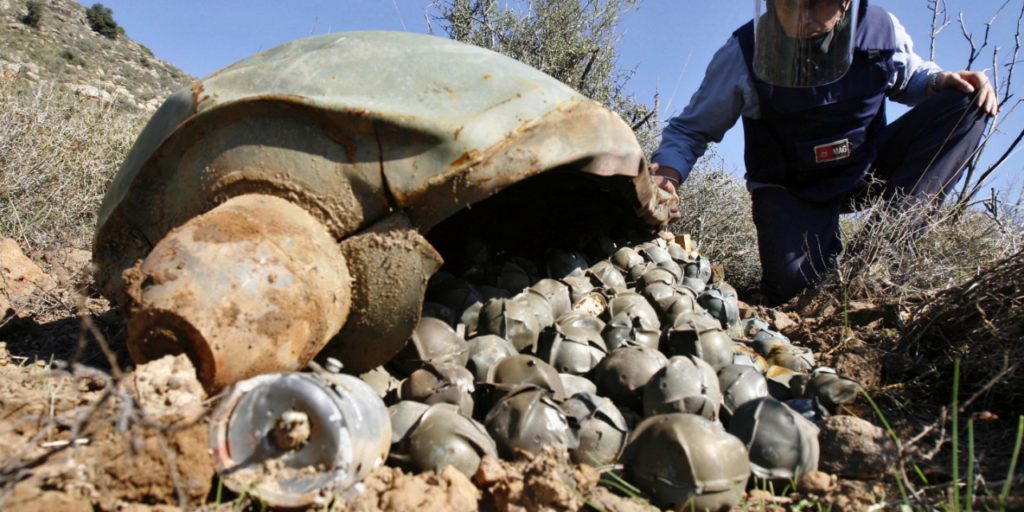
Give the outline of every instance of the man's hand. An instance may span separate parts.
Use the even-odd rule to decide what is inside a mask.
[[[674,169],[666,167],[662,168],[656,163],[651,163],[648,170],[652,177],[656,186],[670,193],[673,197],[677,197],[677,187],[679,184],[679,179],[680,173]]]
[[[952,88],[967,94],[974,94],[978,92],[976,99],[978,107],[992,117],[999,112],[999,103],[997,95],[985,73],[981,72],[963,70],[954,72],[941,72],[935,83],[937,90]]]

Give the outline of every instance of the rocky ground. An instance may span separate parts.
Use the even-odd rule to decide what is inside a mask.
[[[168,358],[131,369],[121,346],[121,317],[102,299],[88,296],[88,253],[69,249],[26,257],[12,240],[0,241],[0,307],[4,313],[0,328],[0,462],[1,501],[5,510],[173,510],[201,506],[209,509],[259,507],[244,496],[237,496],[218,485],[207,445],[207,413],[210,405],[186,357]],[[565,451],[554,450],[512,463],[488,457],[471,479],[454,470],[416,475],[385,466],[373,472],[360,486],[362,493],[333,501],[333,510],[646,510],[652,507],[616,473],[570,462]],[[796,482],[796,490],[773,494],[762,489],[748,489],[743,506],[756,509],[803,509],[860,510],[901,501],[889,471],[898,467],[900,451],[866,402],[860,402],[820,424],[821,469]],[[887,393],[882,402],[903,441],[929,425],[913,414],[945,402],[945,397],[901,411],[892,406],[899,401],[887,390],[910,362],[885,349],[880,340],[894,335],[888,321],[903,314],[897,309],[867,304],[851,304],[848,326],[834,322],[835,312],[809,299],[784,311],[747,307],[743,314],[757,314],[794,339],[808,342],[822,362],[860,380],[872,393]],[[939,478],[946,467],[939,456],[919,465],[930,478]],[[76,297],[76,289],[86,290],[87,298]]]

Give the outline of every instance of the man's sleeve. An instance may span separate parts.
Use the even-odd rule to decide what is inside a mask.
[[[912,39],[896,17],[890,13],[894,26],[897,49],[893,56],[896,72],[890,83],[889,89],[887,93],[888,97],[894,101],[912,106],[919,104],[927,98],[929,78],[934,74],[942,71],[938,65],[931,61],[927,61],[914,52]]]
[[[680,171],[682,180],[686,179],[695,163],[705,152],[710,142],[720,142],[725,133],[733,126],[741,114],[759,118],[756,93],[738,41],[733,37],[717,51],[707,68],[702,84],[681,114],[671,119],[663,131],[660,145],[653,155],[652,160],[660,165]]]

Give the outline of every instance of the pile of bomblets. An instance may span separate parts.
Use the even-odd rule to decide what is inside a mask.
[[[622,473],[661,507],[721,510],[735,505],[751,480],[785,485],[818,468],[817,422],[856,398],[859,386],[826,367],[816,367],[812,351],[796,346],[758,317],[741,318],[736,290],[722,279],[713,280],[711,263],[667,234],[640,243],[604,243],[604,256],[552,249],[540,261],[489,252],[481,243],[466,244],[473,252],[465,268],[442,270],[430,280],[422,319],[405,349],[386,366],[362,375],[387,402],[393,428],[391,462],[422,471],[453,467],[472,476],[485,454],[510,459],[558,444],[567,447],[574,461]]]

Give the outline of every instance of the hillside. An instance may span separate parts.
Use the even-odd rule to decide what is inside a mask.
[[[122,33],[111,39],[94,31],[87,20],[85,7],[72,0],[47,0],[40,3],[39,22],[33,27],[24,20],[29,8],[27,0],[0,0],[0,72],[18,75],[29,81],[58,82],[82,96],[134,109],[154,111],[168,94],[193,80],[188,74],[154,56],[149,49]]]

